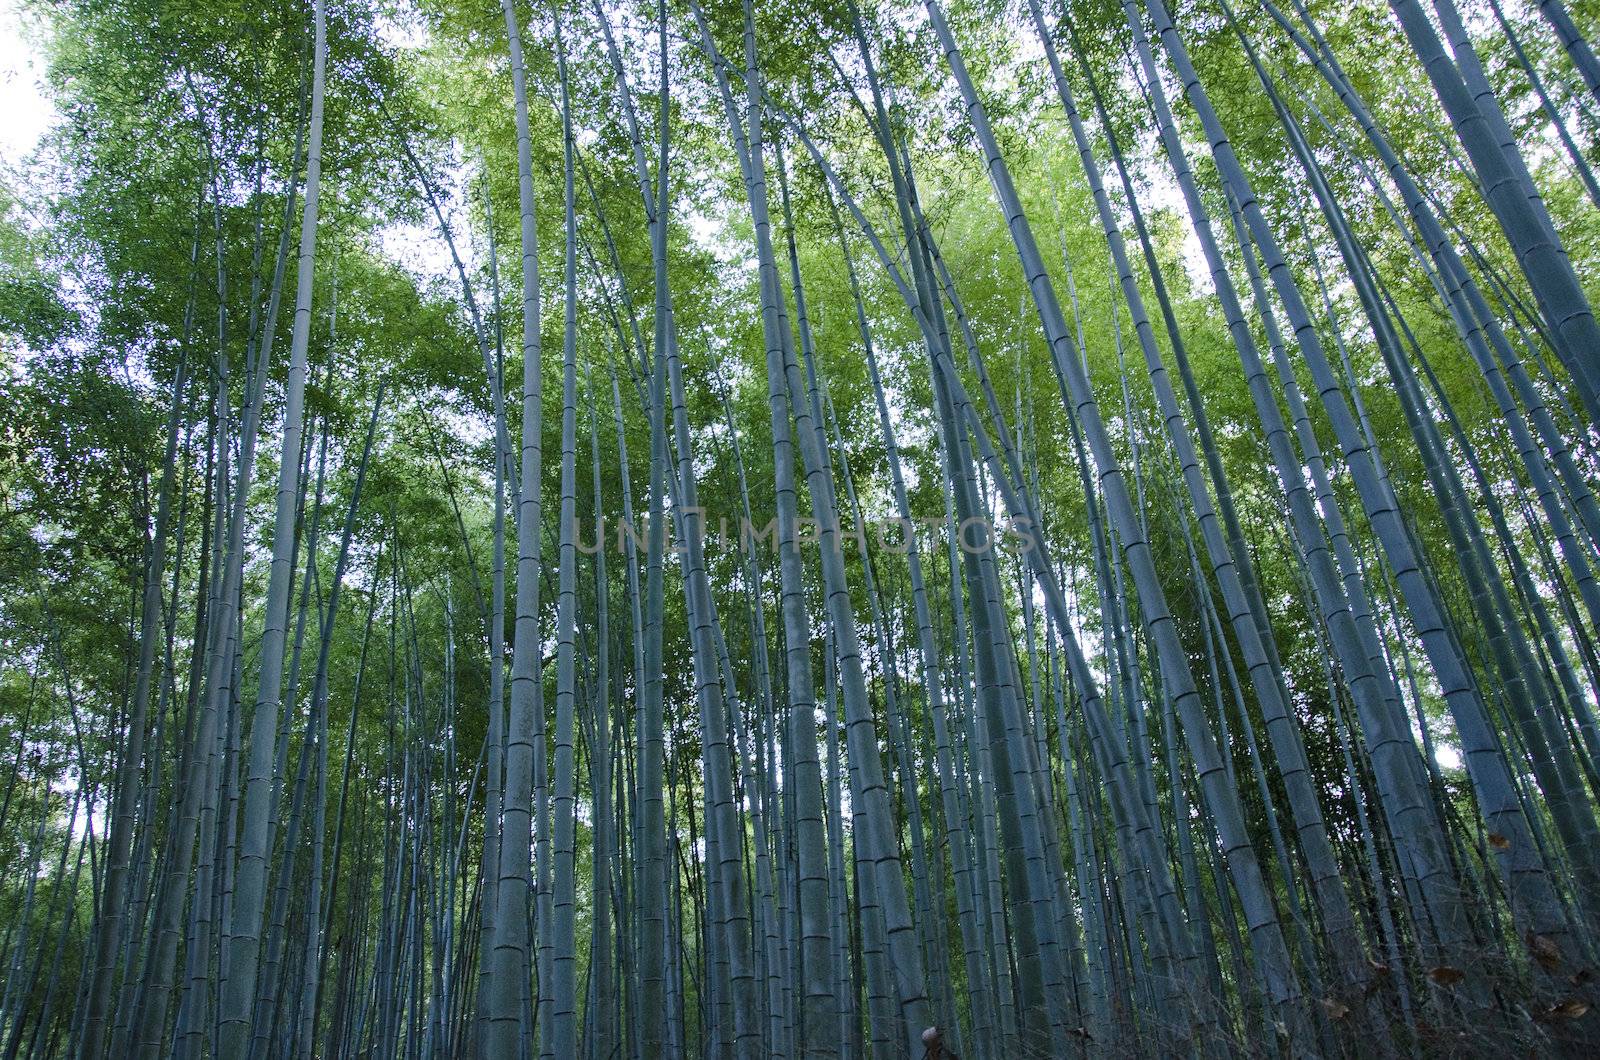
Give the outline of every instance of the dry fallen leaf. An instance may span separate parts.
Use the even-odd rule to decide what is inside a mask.
[[[1350,1012],[1349,1007],[1338,1000],[1333,998],[1323,998],[1321,1002],[1330,1019],[1337,1021],[1345,1018]]]
[[[1487,837],[1489,844],[1498,850],[1505,850],[1509,848],[1510,842],[1503,834],[1490,832]]]
[[[1576,1020],[1584,1016],[1590,1009],[1589,1003],[1580,999],[1572,998],[1551,1007],[1545,1014],[1545,1019],[1553,1019]]]
[[[1465,974],[1459,969],[1449,966],[1442,965],[1431,969],[1428,973],[1429,977],[1437,984],[1447,986],[1457,984],[1465,980]]]
[[[1539,964],[1548,971],[1552,971],[1559,967],[1562,961],[1562,953],[1556,942],[1547,936],[1529,933],[1526,939],[1530,951]]]

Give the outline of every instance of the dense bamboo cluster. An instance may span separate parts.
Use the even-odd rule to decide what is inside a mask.
[[[399,1058],[1593,1055],[1600,934],[1600,323],[1600,75],[1585,9],[1503,0],[1323,4],[1300,0],[1025,0],[1020,4],[501,3],[157,5],[59,4],[42,24],[61,121],[35,160],[37,198],[5,191],[0,358],[13,436],[0,447],[0,748],[0,1044],[4,1057]]]

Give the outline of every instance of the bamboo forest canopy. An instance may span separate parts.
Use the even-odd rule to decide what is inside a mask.
[[[55,118],[34,149],[0,172],[0,1037],[4,1057],[391,1058],[1299,1056],[1584,1056],[1600,1047],[1600,205],[1600,3],[1524,0],[520,0],[25,0],[19,12]]]

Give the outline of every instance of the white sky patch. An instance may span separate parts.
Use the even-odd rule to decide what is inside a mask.
[[[8,1],[0,9],[0,98],[5,99],[5,115],[0,120],[0,160],[7,169],[17,168],[33,152],[44,135],[59,117],[42,84],[46,66],[40,41],[43,31],[37,19],[26,16]]]
[[[378,233],[379,248],[386,257],[424,282],[443,281],[459,294],[459,283],[449,249],[430,210],[426,208],[421,222],[393,221],[382,226]],[[477,256],[473,241],[474,232],[466,208],[469,183],[475,176],[475,171],[458,158],[444,175],[444,185],[435,189],[457,250],[470,275],[474,272]],[[374,22],[378,35],[386,45],[402,52],[423,50],[431,43],[431,36],[426,22],[414,13],[399,9],[380,14]],[[413,175],[411,182],[422,200],[423,194]]]
[[[720,221],[704,214],[697,209],[691,208],[687,213],[686,218],[690,236],[695,245],[719,253],[722,249],[722,243],[719,238],[723,227]]]
[[[1171,171],[1170,166],[1151,168],[1149,184],[1139,205],[1149,213],[1153,208],[1171,210],[1183,219],[1181,252],[1182,262],[1193,285],[1201,291],[1215,290],[1210,271],[1198,233],[1193,224],[1181,189]]]
[[[381,228],[378,235],[380,249],[386,257],[415,276],[428,281],[442,280],[455,288],[458,284],[448,246],[440,235],[436,223],[416,224],[408,222],[391,222]],[[452,234],[465,264],[471,269],[473,256],[465,238],[471,233],[463,217],[451,218],[448,207],[445,215],[451,220]]]
[[[430,36],[424,20],[414,12],[395,10],[379,12],[374,21],[374,26],[380,39],[386,44],[399,50],[421,50],[429,44]]]
[[[1141,155],[1154,160],[1156,164],[1144,167],[1142,175],[1149,181],[1140,196],[1140,205],[1147,215],[1157,210],[1170,210],[1183,220],[1181,254],[1183,264],[1193,285],[1201,291],[1213,291],[1214,287],[1204,251],[1170,161],[1163,154],[1160,133],[1152,123],[1138,130],[1135,157]],[[1130,66],[1122,70],[1119,79],[1123,90],[1131,98],[1140,95],[1143,77]],[[1161,87],[1169,100],[1184,98],[1180,87],[1164,79]],[[1120,182],[1110,173],[1104,173],[1109,188],[1114,184],[1120,188]],[[1113,173],[1108,156],[1101,164]]]

